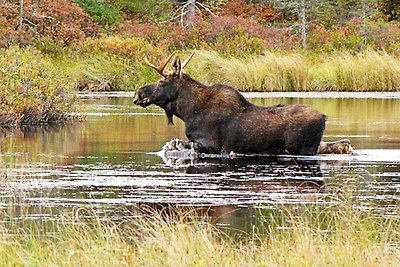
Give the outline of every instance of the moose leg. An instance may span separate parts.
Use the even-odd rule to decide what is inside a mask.
[[[198,143],[185,140],[173,139],[164,146],[162,150],[166,156],[171,157],[187,158],[192,157],[197,157],[199,153],[204,151],[204,147]],[[322,141],[319,145],[317,154],[354,154],[354,149],[351,145],[350,140],[346,139],[330,142],[326,142]],[[290,152],[286,151],[279,154],[291,154]],[[231,152],[232,157],[233,156],[238,154]]]

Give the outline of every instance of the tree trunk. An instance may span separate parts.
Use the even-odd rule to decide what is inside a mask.
[[[306,48],[307,44],[306,27],[306,7],[305,0],[300,0],[300,8],[299,13],[301,33],[301,39],[303,48]]]
[[[191,29],[193,26],[195,17],[196,7],[196,0],[188,0],[187,5],[187,17],[186,15],[187,21],[185,27],[185,29]]]
[[[19,3],[20,1],[20,6],[19,19],[16,29],[18,30],[22,28],[24,20],[24,0],[20,0]]]

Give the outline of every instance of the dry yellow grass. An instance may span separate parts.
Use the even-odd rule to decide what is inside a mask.
[[[396,91],[400,90],[400,58],[383,52],[367,51],[356,54],[343,52],[327,55],[323,54],[311,56],[294,53],[282,55],[277,53],[266,52],[260,56],[251,56],[243,59],[224,57],[214,52],[206,51],[198,51],[190,70],[199,79],[208,83],[227,83],[243,91]]]
[[[235,241],[211,224],[182,218],[188,216],[182,215],[167,218],[157,213],[152,214],[151,219],[135,221],[126,226],[95,220],[90,223],[82,222],[78,216],[63,223],[58,223],[56,233],[33,235],[28,229],[11,232],[6,226],[1,226],[0,247],[0,266],[396,266],[400,260],[399,235],[399,221],[369,218],[356,211],[341,210],[336,207],[330,207],[316,213],[307,211],[300,216],[288,213],[286,222],[282,224],[271,218],[267,218],[263,224],[265,235],[250,234],[246,240]]]

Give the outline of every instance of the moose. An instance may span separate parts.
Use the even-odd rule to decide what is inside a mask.
[[[155,83],[144,86],[138,89],[134,96],[133,103],[145,108],[153,103],[165,110],[169,125],[173,123],[173,115],[185,122],[185,132],[188,139],[195,144],[199,152],[217,154],[237,153],[252,154],[267,154],[280,155],[284,154],[297,155],[316,155],[325,128],[326,116],[318,111],[306,105],[300,104],[285,105],[281,104],[267,107],[258,106],[251,103],[236,89],[224,84],[216,84],[209,86],[200,83],[183,71],[193,56],[194,52],[182,63],[177,55],[171,63],[172,70],[168,72],[163,71],[174,55],[174,52],[157,66],[153,64],[145,57],[146,64],[157,71],[163,78]]]

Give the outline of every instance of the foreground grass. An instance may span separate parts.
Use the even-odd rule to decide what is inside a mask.
[[[400,260],[400,224],[398,220],[370,218],[359,212],[333,207],[315,210],[302,209],[302,212],[295,214],[288,212],[284,221],[266,217],[263,223],[262,235],[256,231],[240,241],[235,241],[222,231],[207,223],[190,220],[187,213],[165,216],[158,212],[151,213],[151,219],[143,219],[123,225],[95,220],[91,222],[83,221],[83,216],[78,216],[63,222],[59,222],[53,231],[47,227],[47,233],[34,231],[35,226],[27,229],[1,226],[0,249],[1,266],[180,266],[396,266]]]

